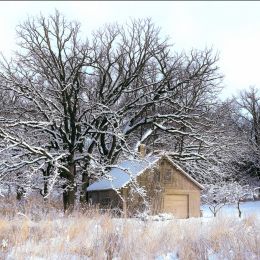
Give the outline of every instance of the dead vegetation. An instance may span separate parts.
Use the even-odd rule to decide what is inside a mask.
[[[27,204],[24,212],[10,200],[14,206],[5,209],[1,200],[0,231],[0,259],[167,259],[162,257],[170,253],[177,259],[184,260],[208,259],[211,255],[215,259],[260,259],[260,253],[260,226],[259,219],[253,215],[246,218],[230,217],[221,216],[209,219],[195,218],[186,220],[150,221],[142,221],[138,219],[130,219],[114,218],[107,214],[100,214],[97,209],[92,208],[84,211],[75,211],[71,216],[65,216],[55,203],[48,205],[48,211],[36,200],[31,199]]]

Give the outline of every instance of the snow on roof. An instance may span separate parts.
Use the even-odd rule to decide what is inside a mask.
[[[105,190],[112,189],[118,189],[123,187],[127,184],[137,176],[141,174],[144,170],[154,165],[160,158],[154,156],[150,156],[140,160],[135,159],[131,160],[127,160],[122,162],[118,165],[113,167],[111,171],[108,174],[109,178],[111,175],[111,179],[101,179],[97,181],[90,185],[87,189],[87,191]]]

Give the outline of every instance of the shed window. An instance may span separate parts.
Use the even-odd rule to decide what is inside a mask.
[[[172,171],[169,169],[168,169],[164,172],[163,179],[164,183],[172,183]]]

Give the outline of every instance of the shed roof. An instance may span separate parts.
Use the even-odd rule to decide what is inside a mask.
[[[164,156],[148,156],[140,160],[141,159],[126,160],[122,162],[118,165],[112,167],[111,171],[107,175],[111,178],[103,178],[95,182],[88,187],[86,191],[90,191],[107,190],[112,189],[116,190],[124,187],[138,176],[143,173],[146,169],[154,167],[154,166],[160,159],[165,158],[176,168],[197,186],[201,189],[204,187],[200,184],[187,173],[167,156],[163,155]]]
[[[108,174],[109,178],[111,175],[111,179],[103,178],[97,181],[90,185],[87,189],[87,191],[103,190],[114,189],[118,189],[123,187],[129,183],[132,180],[139,175],[146,169],[147,169],[155,164],[154,163],[158,161],[161,158],[153,156],[150,156],[140,160],[135,159],[131,160],[126,160],[122,162],[118,165],[113,167],[111,171]]]

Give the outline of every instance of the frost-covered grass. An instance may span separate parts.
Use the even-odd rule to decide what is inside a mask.
[[[215,218],[193,218],[186,220],[169,219],[162,221],[163,218],[149,218],[146,222],[139,219],[125,219],[113,218],[106,214],[101,216],[94,208],[83,213],[76,212],[69,216],[65,216],[58,209],[55,214],[53,209],[39,217],[41,210],[38,206],[38,212],[37,217],[33,217],[36,211],[27,210],[27,215],[17,212],[9,215],[0,213],[0,259],[69,259],[154,259],[163,260],[190,259],[194,260],[199,259],[260,259],[260,219],[255,215],[248,215],[240,219],[231,215],[226,216],[222,215]]]

